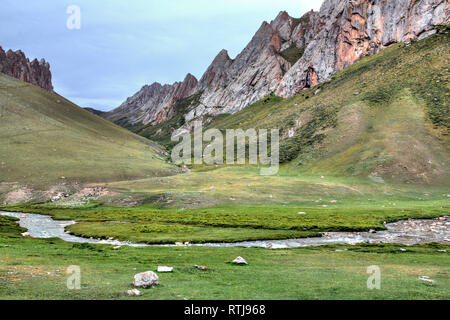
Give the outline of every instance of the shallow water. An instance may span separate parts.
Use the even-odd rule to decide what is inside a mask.
[[[292,248],[333,244],[383,243],[395,243],[409,245],[435,242],[440,243],[450,244],[450,217],[446,216],[438,219],[420,220],[407,220],[386,224],[387,230],[375,232],[334,232],[324,233],[322,237],[284,240],[276,240],[250,241],[231,243],[218,243],[190,244],[187,246],[228,247],[247,247],[278,248]],[[5,212],[0,211],[0,215],[18,218],[20,226],[28,229],[28,234],[35,238],[59,238],[67,242],[80,243],[105,244],[117,246],[147,247],[150,246],[176,246],[174,245],[155,245],[135,244],[128,242],[113,240],[109,240],[89,239],[75,236],[66,232],[65,228],[76,223],[75,221],[57,221],[48,216],[36,214]]]

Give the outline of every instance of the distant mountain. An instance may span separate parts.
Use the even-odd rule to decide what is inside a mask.
[[[132,97],[127,99],[120,107],[110,112],[103,114],[105,118],[125,127],[133,124],[140,123],[146,124],[150,122],[157,124],[166,120],[173,115],[173,107],[176,101],[191,96],[195,91],[198,81],[193,75],[188,74],[183,82],[177,82],[172,85],[162,85],[159,83],[154,83],[150,86],[146,85]]]
[[[176,102],[191,95],[199,95],[185,111],[183,125],[187,130],[191,121],[195,119],[202,119],[206,116],[237,112],[264,97],[272,93],[282,97],[290,97],[328,79],[337,72],[354,63],[363,56],[375,53],[395,43],[424,38],[434,33],[433,26],[449,23],[450,5],[447,0],[378,0],[325,0],[319,12],[310,11],[299,19],[293,18],[286,12],[282,12],[270,23],[264,22],[249,44],[235,59],[231,59],[225,49],[221,51],[198,82],[193,76],[188,75],[184,82],[163,86],[157,83],[147,86],[126,101],[118,108],[103,115],[108,119],[123,126],[141,129],[143,125],[157,125],[172,118],[177,113],[174,109]]]
[[[36,59],[30,62],[30,61],[21,50],[16,51],[8,50],[6,53],[0,46],[0,72],[15,78],[32,84],[40,87],[48,91],[53,91],[52,79],[52,75],[50,71],[50,64],[43,59],[39,61]]]

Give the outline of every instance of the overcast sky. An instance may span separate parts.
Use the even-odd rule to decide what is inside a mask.
[[[272,21],[280,11],[285,10],[293,17],[299,17],[311,9],[319,10],[322,0],[128,0],[105,0],[101,1],[83,0],[3,0],[0,12],[0,45],[5,49],[22,50],[30,58],[44,58],[50,62],[55,91],[83,107],[91,107],[103,110],[109,110],[116,107],[146,84],[150,84],[156,81],[164,84],[183,80],[188,72],[199,78],[221,49],[227,49],[232,59],[247,45],[263,21]],[[67,29],[67,8],[71,5],[77,5],[81,10],[81,28],[77,30]]]

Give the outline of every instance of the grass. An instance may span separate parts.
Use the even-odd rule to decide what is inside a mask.
[[[281,52],[280,55],[286,60],[293,65],[303,56],[305,49],[305,47],[298,48],[294,43],[291,47]]]
[[[43,240],[20,238],[19,230],[10,219],[0,219],[0,299],[82,299],[86,300],[101,299],[183,300],[214,299],[236,300],[245,299],[286,299],[290,300],[343,299],[449,299],[450,281],[448,275],[450,271],[449,254],[437,251],[449,247],[440,245],[409,246],[407,252],[400,252],[401,246],[388,245],[335,246],[286,250],[268,250],[252,248],[132,248],[124,247],[115,251],[109,246],[82,245],[65,243],[57,239]],[[169,274],[159,274],[161,284],[155,288],[142,290],[142,297],[126,297],[125,292],[133,288],[132,283],[134,274],[155,269],[161,265],[174,266],[174,272]],[[68,290],[66,286],[68,276],[65,271],[71,265],[78,265],[81,269],[81,290]],[[381,290],[368,290],[366,284],[368,277],[366,270],[370,265],[378,265],[381,270]],[[228,263],[239,255],[243,256],[249,263],[245,268]],[[417,279],[424,274],[437,282],[431,286]],[[208,266],[210,270],[205,272],[194,268],[195,264]],[[335,251],[345,249],[349,251]]]
[[[105,238],[113,237],[117,239],[143,243],[206,242],[232,242],[248,240],[284,239],[316,236],[319,232],[338,231],[367,231],[371,229],[384,230],[383,222],[391,222],[411,218],[435,218],[448,214],[449,207],[447,195],[429,195],[421,200],[412,200],[408,197],[384,199],[378,198],[347,198],[333,201],[331,198],[283,205],[267,204],[251,205],[242,201],[237,205],[220,206],[198,209],[161,208],[154,204],[128,208],[121,208],[92,204],[88,206],[75,208],[59,207],[53,204],[44,205],[3,206],[2,210],[46,214],[60,220],[75,220],[81,223],[68,227],[68,230],[79,236]],[[306,215],[299,215],[298,212],[306,212]]]
[[[92,114],[58,95],[4,75],[0,73],[0,182],[10,182],[25,183],[29,186],[46,187],[67,181],[86,182],[113,181],[165,175],[176,173],[174,169],[165,162],[164,150],[156,144],[144,138],[134,134]]]

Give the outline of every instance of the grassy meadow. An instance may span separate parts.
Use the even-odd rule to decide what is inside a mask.
[[[449,299],[450,285],[450,261],[449,254],[439,252],[449,246],[437,245],[410,246],[405,253],[399,245],[378,245],[334,246],[285,250],[270,250],[251,248],[203,248],[173,247],[135,248],[123,247],[116,251],[109,246],[69,244],[57,239],[38,240],[20,237],[20,230],[10,218],[0,217],[0,299],[131,299],[152,300],[165,299],[170,300],[227,299],[290,299],[294,300],[325,299]],[[133,277],[136,273],[155,269],[161,265],[174,266],[174,273],[160,274],[160,285],[154,288],[142,290],[142,297],[129,297],[124,293],[132,288]],[[72,264],[81,268],[81,290],[68,290],[66,285],[68,277],[66,270]],[[381,271],[381,290],[367,290],[367,268],[373,265],[379,266]],[[229,263],[240,254],[249,262],[248,266],[236,266]],[[433,286],[417,279],[422,276],[427,276],[436,281]],[[195,269],[194,265],[209,266],[208,272]]]
[[[157,144],[95,116],[59,96],[0,74],[0,200],[9,199],[11,193],[38,190],[51,195],[67,184],[77,188],[104,188],[110,192],[103,196],[78,203],[64,199],[51,203],[48,196],[11,204],[0,201],[0,210],[46,214],[58,220],[74,220],[78,223],[67,228],[73,234],[86,237],[105,238],[151,244],[172,244],[176,242],[225,242],[286,239],[319,236],[321,232],[384,230],[384,222],[445,216],[450,213],[449,140],[449,34],[445,32],[418,42],[395,44],[375,55],[366,57],[321,84],[289,99],[269,96],[233,115],[222,115],[210,120],[209,128],[281,129],[281,168],[276,176],[261,176],[256,166],[192,166],[192,172],[179,175],[180,169],[166,162],[165,150]],[[144,299],[450,299],[450,289],[448,245],[436,244],[405,246],[391,244],[319,247],[283,250],[248,248],[160,247],[114,249],[110,246],[70,244],[57,239],[25,239],[14,219],[0,216],[0,299],[131,299],[124,294],[131,288],[134,274],[166,265],[175,267],[174,273],[160,275],[161,284],[154,289],[142,290]],[[183,124],[183,115],[199,97],[194,96],[177,103],[177,114],[166,124],[131,129],[170,148],[170,127]],[[82,289],[74,291],[67,290],[65,269],[71,265],[80,265],[82,272]],[[378,265],[382,273],[382,290],[367,290],[367,266]],[[250,264],[242,267],[228,263],[238,256],[243,256]],[[417,279],[425,275],[436,281],[433,285]],[[195,270],[194,265],[208,265],[209,271]],[[291,52],[293,60],[302,53]]]

